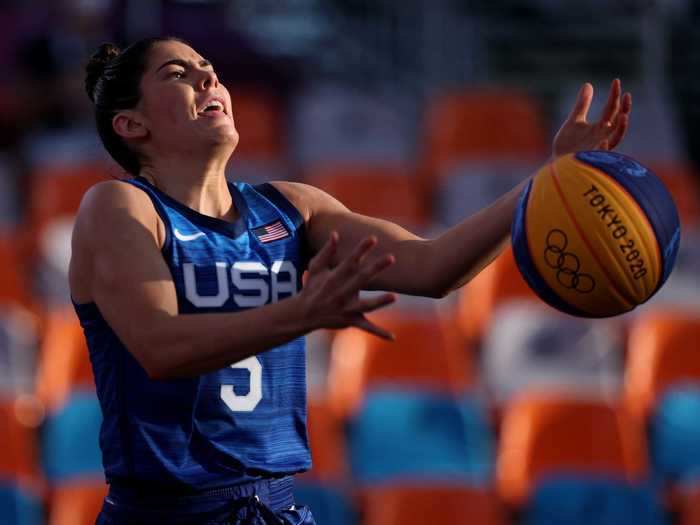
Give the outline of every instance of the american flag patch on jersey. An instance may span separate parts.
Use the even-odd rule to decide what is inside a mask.
[[[252,232],[262,243],[266,243],[282,239],[290,236],[289,232],[283,223],[279,220],[275,221],[275,222],[253,229]]]

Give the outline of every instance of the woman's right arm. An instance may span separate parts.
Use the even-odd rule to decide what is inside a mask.
[[[72,294],[77,302],[94,301],[108,324],[153,379],[162,379],[197,375],[225,367],[257,353],[268,350],[316,329],[355,326],[383,337],[391,336],[366,319],[364,314],[393,302],[393,295],[387,294],[366,300],[358,298],[358,291],[374,276],[393,263],[391,255],[378,258],[369,255],[377,239],[365,239],[348,259],[331,269],[338,240],[335,232],[309,265],[309,275],[304,289],[293,297],[257,308],[231,313],[178,314],[176,291],[169,269],[161,253],[162,224],[148,196],[142,191],[128,184],[113,181],[95,185],[83,199],[74,230],[70,276]]]

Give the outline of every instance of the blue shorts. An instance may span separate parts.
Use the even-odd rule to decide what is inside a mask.
[[[293,488],[293,477],[289,476],[284,478],[260,481],[193,494],[167,494],[162,491],[158,494],[145,494],[140,490],[134,490],[130,488],[111,486],[108,494],[105,498],[102,510],[97,518],[96,525],[155,525],[159,524],[176,525],[315,525],[314,519],[308,507],[298,507],[294,505]]]

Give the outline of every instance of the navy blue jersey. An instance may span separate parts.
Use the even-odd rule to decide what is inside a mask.
[[[214,372],[191,378],[152,381],[117,337],[94,303],[75,305],[87,342],[104,419],[99,438],[108,482],[141,482],[190,486],[195,489],[217,488],[266,477],[294,473],[311,468],[306,425],[305,343],[303,337]],[[165,225],[166,235],[162,253],[174,280],[180,314],[235,312],[282,300],[298,292],[306,263],[303,219],[295,208],[271,185],[228,184],[240,217],[233,223],[202,215],[159,191],[140,177],[127,182],[147,192]]]

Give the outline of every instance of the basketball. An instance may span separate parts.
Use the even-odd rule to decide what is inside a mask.
[[[680,237],[679,217],[673,200],[663,184],[652,172],[630,157],[607,151],[591,151],[571,154],[557,158],[540,169],[524,189],[515,212],[512,230],[513,250],[518,267],[525,280],[541,299],[556,309],[576,316],[598,318],[614,316],[630,311],[653,296],[668,278],[676,258]]]

